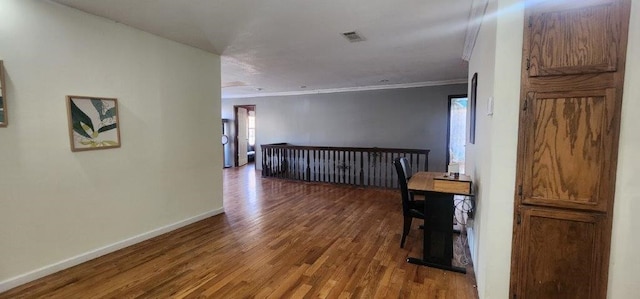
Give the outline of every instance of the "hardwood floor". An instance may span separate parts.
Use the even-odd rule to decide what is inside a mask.
[[[422,236],[415,220],[403,250],[399,246],[402,222],[399,192],[394,190],[362,189],[353,187],[295,182],[275,179],[262,179],[252,166],[224,170],[224,196],[225,214],[215,216],[163,235],[62,271],[0,294],[0,298],[233,298],[398,298],[477,298],[473,270],[469,264],[465,275],[406,263],[407,256],[420,256]]]

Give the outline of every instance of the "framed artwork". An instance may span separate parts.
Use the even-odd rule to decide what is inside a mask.
[[[117,148],[121,146],[120,141],[120,127],[117,103],[117,99],[113,98],[105,98],[78,96],[67,96],[67,107],[70,143],[72,152],[100,149]]]
[[[476,102],[477,94],[477,73],[474,73],[471,82],[469,102],[470,119],[469,130],[469,144],[475,144],[476,119],[477,101]]]
[[[4,77],[4,71],[3,62],[4,61],[0,60],[0,127],[6,127],[8,124],[7,113],[6,100],[6,87]]]

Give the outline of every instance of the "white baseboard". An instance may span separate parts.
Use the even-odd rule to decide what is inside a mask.
[[[467,238],[469,249],[470,249],[471,259],[474,266],[474,270],[476,270],[475,267],[477,264],[477,262],[475,258],[476,252],[474,251],[475,249],[474,242],[475,244],[475,239],[473,227],[469,226],[468,228],[467,226]]]
[[[134,236],[112,244],[99,248],[84,253],[26,273],[8,279],[0,282],[0,293],[40,278],[71,267],[118,250],[169,232],[182,227],[213,216],[220,214],[224,212],[223,208],[219,208],[184,220],[155,229],[151,231]]]

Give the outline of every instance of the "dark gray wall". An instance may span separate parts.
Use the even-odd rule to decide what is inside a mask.
[[[467,84],[413,88],[289,96],[234,99],[222,99],[222,117],[234,120],[233,105],[256,105],[256,145],[283,142],[299,145],[311,145],[357,147],[381,147],[430,149],[430,170],[445,171],[448,100],[449,95],[467,94]],[[256,147],[256,166],[260,169],[261,150]]]

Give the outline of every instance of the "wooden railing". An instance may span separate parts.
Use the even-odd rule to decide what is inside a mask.
[[[366,148],[311,146],[299,146],[283,143],[262,145],[262,176],[313,182],[320,182],[389,188],[397,188],[397,176],[393,164],[393,160],[398,157],[406,157],[409,161],[413,171],[427,171],[429,150],[425,149]]]

